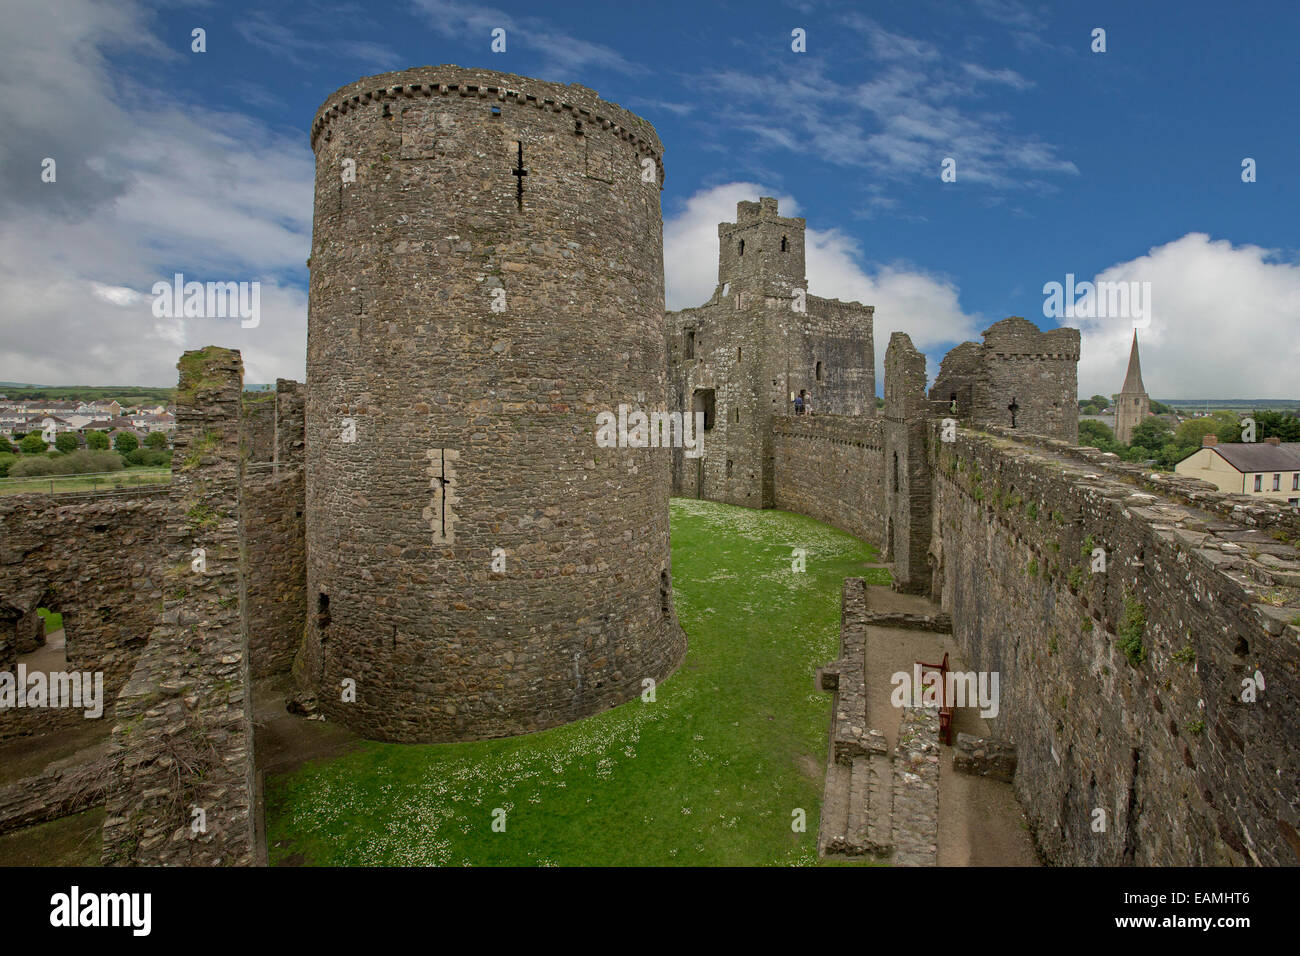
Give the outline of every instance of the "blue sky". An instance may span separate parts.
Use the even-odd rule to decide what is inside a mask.
[[[733,218],[736,200],[770,194],[809,223],[809,276],[813,293],[875,304],[878,353],[894,329],[908,331],[929,356],[932,377],[945,350],[1010,314],[1024,315],[1045,328],[1043,284],[1067,277],[1152,282],[1152,322],[1141,333],[1146,384],[1155,397],[1296,397],[1300,349],[1300,200],[1296,49],[1300,4],[1289,2],[1038,3],[1004,0],[827,3],[481,4],[444,0],[378,5],[311,1],[280,4],[14,1],[0,45],[0,111],[11,134],[0,146],[0,353],[8,379],[47,382],[171,384],[178,351],[210,342],[243,349],[250,382],[302,376],[313,168],[305,130],[329,92],[364,75],[423,64],[458,63],[583,84],[652,121],[665,145],[665,259],[669,308],[707,299],[716,275],[716,221]],[[262,321],[256,330],[217,320],[161,321],[151,316],[149,288],[178,270],[190,278],[263,282]],[[1080,392],[1119,390],[1133,322],[1116,318],[1069,321],[1083,329]],[[39,182],[41,159],[58,158],[58,182]],[[490,53],[491,29],[507,28],[507,52]],[[791,30],[806,30],[807,53],[791,52]],[[206,29],[206,53],[190,51],[195,27]],[[1245,156],[1257,161],[1257,182],[1240,179]],[[939,179],[946,157],[956,159],[956,182]],[[1090,50],[1097,27],[1106,30],[1106,53]]]

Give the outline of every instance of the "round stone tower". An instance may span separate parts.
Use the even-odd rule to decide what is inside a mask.
[[[597,447],[597,415],[620,407],[667,410],[661,215],[662,145],[650,124],[582,87],[442,65],[370,77],[336,91],[320,108],[310,129],[316,164],[307,361],[306,454],[308,625],[296,670],[328,716],[369,737],[400,741],[448,741],[520,734],[567,722],[634,698],[678,667],[686,648],[672,605],[668,518],[669,450]]]

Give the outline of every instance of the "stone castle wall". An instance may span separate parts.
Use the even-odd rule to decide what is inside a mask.
[[[243,582],[247,612],[243,617],[252,677],[259,678],[289,671],[302,642],[306,617],[306,573],[304,505],[305,485],[301,466],[285,470],[251,469],[241,485],[240,504],[241,553],[245,559]]]
[[[271,439],[264,444],[255,444],[257,436],[248,434],[247,395],[245,399],[244,473],[240,488],[240,547],[244,613],[242,619],[251,675],[254,679],[290,671],[303,639],[306,615],[305,477],[304,473],[303,392],[301,384],[279,378],[273,400],[257,403],[272,407],[268,423],[258,422],[258,432],[267,431]]]
[[[771,411],[765,407],[767,391],[763,387],[761,326],[747,316],[731,322],[726,318],[739,318],[731,299],[670,314],[668,354],[671,374],[670,408],[694,413],[700,392],[712,392],[714,413],[703,434],[703,456],[689,458],[682,449],[673,448],[673,494],[757,508],[770,504],[770,490],[764,498],[765,448],[770,444],[769,427]]]
[[[1077,366],[1081,339],[1078,329],[1063,327],[1043,331],[1022,317],[1008,317],[983,332],[983,344],[969,342],[958,345],[945,356],[930,392],[931,406],[935,415],[948,415],[955,395],[957,406],[956,418],[977,426],[1011,426],[1013,415],[1009,405],[1016,404],[1014,419],[1017,430],[1074,442],[1077,438]]]
[[[894,589],[908,592],[928,592],[930,584],[928,557],[931,534],[930,510],[932,490],[927,448],[925,381],[926,359],[914,346],[906,333],[896,332],[891,335],[885,358],[885,405],[883,417],[883,458],[885,511],[884,558],[891,563]]]
[[[806,313],[798,313],[787,307],[772,311],[776,326],[769,334],[773,342],[788,343],[786,370],[793,369],[789,376],[785,405],[787,414],[791,414],[789,394],[807,390],[813,413],[849,416],[874,416],[876,412],[873,326],[874,306],[809,295]],[[779,354],[774,352],[768,373],[786,386]]]
[[[241,410],[242,366],[238,353],[213,347],[181,356],[177,417],[163,575],[167,598],[146,646],[117,700],[115,724],[107,755],[110,767],[102,856],[105,865],[250,865],[253,860],[253,743],[247,655],[243,640],[239,548],[239,484],[241,476]],[[196,549],[202,549],[204,564],[196,567]]]
[[[163,487],[96,495],[17,495],[0,498],[0,649],[0,671],[15,674],[19,657],[43,643],[42,621],[36,612],[41,606],[63,614],[67,661],[60,670],[103,673],[105,720],[112,720],[114,698],[133,668],[157,616],[165,585],[157,573],[158,556],[168,512],[168,489]],[[48,731],[85,719],[82,710],[38,708],[0,708],[0,739]]]
[[[583,88],[443,65],[372,77],[336,91],[319,111],[311,135],[317,163],[307,356],[306,451],[308,621],[299,670],[314,687],[325,715],[371,737],[410,741],[471,739],[529,732],[576,719],[639,695],[645,678],[663,679],[680,664],[686,644],[672,608],[668,528],[669,456],[658,449],[596,447],[596,416],[630,403],[665,408],[668,398],[664,349],[660,144],[651,125]],[[356,702],[341,700],[344,680],[356,681]]]
[[[277,402],[275,393],[266,391],[244,393],[241,397],[242,405],[241,421],[242,437],[246,460],[257,462],[273,460],[275,454],[276,432],[275,422]]]
[[[1300,815],[1293,782],[1300,777],[1297,713],[1300,661],[1296,573],[1286,569],[1300,554],[1258,522],[1230,521],[1147,491],[1124,469],[1065,452],[1064,443],[1010,444],[1004,429],[998,439],[961,431],[955,444],[934,440],[934,582],[953,618],[955,638],[973,669],[1000,672],[1002,696],[995,732],[1014,741],[1019,753],[1016,790],[1047,859],[1069,865],[1295,864],[1300,858]],[[1241,701],[1242,680],[1262,673],[1267,687],[1254,704]],[[1105,572],[1091,571],[1094,547],[1108,555]],[[1097,809],[1104,811],[1105,830],[1094,831]]]
[[[782,418],[773,420],[773,446],[776,507],[818,519],[880,547],[884,539],[887,506],[883,449],[883,419],[875,418],[816,415]]]

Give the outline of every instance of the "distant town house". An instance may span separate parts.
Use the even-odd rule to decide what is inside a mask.
[[[144,427],[148,433],[159,432],[170,433],[174,431],[176,427],[176,421],[175,416],[170,413],[164,412],[147,415],[144,419]]]
[[[1284,500],[1293,506],[1300,507],[1300,442],[1282,442],[1277,438],[1268,438],[1261,442],[1243,443],[1219,443],[1215,435],[1205,435],[1202,447],[1178,463],[1174,469],[1177,474],[1210,482],[1224,492],[1257,496],[1272,500]]]
[[[136,438],[139,444],[143,445],[146,432],[129,427],[117,427],[109,431],[109,441],[115,443],[118,436],[122,434],[131,434]]]
[[[61,432],[75,432],[76,428],[64,418],[49,414],[28,416],[24,425],[19,428],[28,433],[38,431],[47,434],[57,434]]]

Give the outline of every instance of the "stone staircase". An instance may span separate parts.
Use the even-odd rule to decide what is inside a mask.
[[[883,734],[867,726],[865,679],[865,636],[873,617],[867,610],[865,581],[850,577],[843,585],[840,658],[817,672],[818,687],[835,694],[818,845],[819,856],[847,858],[869,856],[898,865],[934,865],[937,858],[938,797],[938,709],[905,708],[898,746],[891,754]]]

